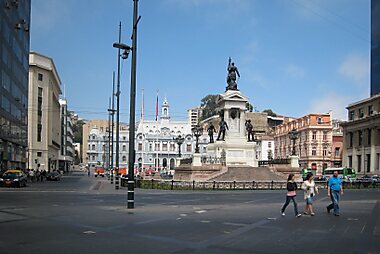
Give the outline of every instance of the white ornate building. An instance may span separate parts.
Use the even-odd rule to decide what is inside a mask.
[[[159,121],[140,119],[136,133],[136,162],[139,169],[146,169],[173,170],[179,157],[178,154],[178,146],[174,138],[176,138],[180,135],[185,138],[181,148],[181,159],[192,157],[195,147],[195,140],[192,135],[190,121],[172,121],[170,117],[169,105],[166,97],[161,107],[161,115]],[[200,150],[201,152],[205,151],[204,145],[201,143]]]

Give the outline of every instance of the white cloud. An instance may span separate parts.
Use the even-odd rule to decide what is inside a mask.
[[[369,57],[367,56],[356,54],[352,54],[346,58],[340,66],[338,71],[342,75],[348,79],[352,80],[356,84],[362,86],[368,86],[369,84],[370,71],[369,64]]]
[[[304,70],[300,67],[293,64],[290,65],[289,64],[286,70],[287,74],[291,77],[296,79],[300,79],[304,78],[305,74]]]
[[[352,98],[343,95],[339,95],[334,92],[329,93],[315,96],[315,99],[310,102],[309,111],[305,114],[312,113],[327,113],[331,110],[332,117],[333,119],[337,119],[346,120],[347,118],[347,112],[346,108],[349,104],[353,102]]]

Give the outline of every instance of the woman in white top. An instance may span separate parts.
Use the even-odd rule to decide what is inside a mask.
[[[314,216],[315,214],[313,211],[312,202],[313,204],[313,197],[317,194],[319,193],[318,190],[317,186],[315,186],[315,182],[313,180],[313,175],[312,173],[308,173],[306,177],[306,179],[303,183],[301,187],[304,191],[304,199],[306,200],[306,204],[304,214]]]

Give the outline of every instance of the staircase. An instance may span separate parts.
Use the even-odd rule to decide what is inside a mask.
[[[286,175],[279,173],[274,170],[267,167],[260,167],[240,166],[229,166],[228,171],[220,175],[208,180],[217,181],[254,181],[252,180],[259,181],[269,181],[273,180],[275,181],[286,180]]]

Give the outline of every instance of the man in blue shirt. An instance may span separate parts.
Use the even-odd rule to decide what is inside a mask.
[[[341,179],[338,176],[338,171],[334,171],[333,175],[334,176],[330,178],[328,182],[328,195],[331,199],[332,203],[327,206],[327,212],[330,213],[330,209],[334,209],[334,214],[335,216],[339,216],[340,215],[339,210],[339,206],[340,194],[344,195],[343,194],[343,191]]]

